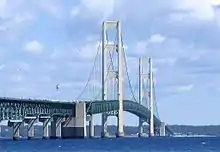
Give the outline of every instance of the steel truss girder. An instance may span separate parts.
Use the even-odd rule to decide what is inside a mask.
[[[66,116],[74,116],[75,114],[75,107],[74,109],[75,103],[71,103],[51,102],[40,102],[36,100],[26,100],[18,99],[2,98],[4,99],[0,99],[0,121],[3,120],[18,120],[23,119],[27,116],[38,116],[43,115],[52,116],[57,115],[65,117]]]

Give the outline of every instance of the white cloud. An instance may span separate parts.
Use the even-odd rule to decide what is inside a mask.
[[[72,44],[69,44],[67,47],[63,48],[56,49],[51,53],[50,58],[54,60],[59,59],[79,59],[84,61],[93,59],[95,56],[97,52],[99,44],[100,44],[99,51],[99,56],[101,51],[101,46],[100,42],[93,40],[95,41],[90,41],[81,45],[76,46]]]
[[[94,41],[92,42],[90,42],[84,45],[74,48],[73,49],[75,53],[75,57],[76,57],[83,60],[89,60],[94,59],[95,56],[97,52],[99,44],[100,45],[101,45],[100,42]],[[101,51],[101,47],[99,47],[99,55]]]
[[[11,76],[11,81],[17,83],[18,83],[24,80],[23,74],[22,76],[20,73],[16,73]],[[18,71],[17,70],[17,72],[18,72]]]
[[[10,11],[10,6],[11,8],[10,3],[10,2],[6,0],[1,0],[0,3],[0,17],[2,18],[6,18],[4,17],[8,16],[8,15]]]
[[[149,41],[152,43],[162,43],[165,39],[165,37],[159,34],[156,34],[151,36]]]
[[[17,13],[11,17],[4,20],[3,21],[1,26],[0,24],[0,31],[4,32],[4,39],[11,40],[16,40],[16,42],[19,38],[19,35],[24,33],[21,32],[27,27],[30,25],[31,21],[33,21],[34,17],[33,18],[32,14],[26,13]]]
[[[70,14],[75,17],[80,15],[81,18],[97,18],[101,20],[105,20],[115,16],[121,19],[126,19],[128,20],[133,18],[138,20],[140,19],[147,18],[151,15],[145,15],[148,14],[154,15],[159,12],[163,12],[163,10],[173,10],[174,14],[170,14],[171,21],[184,21],[182,20],[189,21],[187,20],[193,21],[196,19],[208,21],[212,20],[217,17],[215,12],[213,6],[220,2],[213,2],[210,0],[181,0],[183,1],[169,0],[166,1],[162,0],[158,0],[154,3],[147,0],[140,0],[136,2],[130,2],[123,0],[120,1],[110,0],[106,2],[102,0],[81,0],[80,3],[71,10]],[[147,4],[151,6],[151,8],[146,9]]]
[[[94,54],[95,51],[93,50],[97,50],[97,45],[90,43],[92,44],[88,44],[82,47],[77,50],[79,54],[79,58],[80,57],[83,59],[90,59],[94,58],[95,52]]]
[[[29,71],[31,69],[30,64],[29,64],[26,62],[24,62],[22,61],[18,63],[19,71]]]
[[[60,0],[46,0],[48,1],[43,0],[39,0],[35,1],[35,0],[31,1],[27,0],[15,0],[17,1],[11,0],[1,0],[0,3],[0,32],[4,32],[4,37],[8,40],[14,40],[16,41],[20,38],[18,38],[23,32],[30,24],[29,23],[34,20],[39,13],[46,12],[46,13],[58,18],[65,18],[67,11],[65,13],[65,10],[63,4]]]
[[[170,65],[171,65],[171,66],[175,64],[177,60],[177,58],[159,58],[154,61],[156,65],[157,64],[162,65],[167,65],[165,66]]]
[[[53,71],[57,70],[57,69],[56,65],[50,63],[46,63],[42,66],[46,69],[45,70],[50,72]]]
[[[19,14],[15,15],[14,20],[13,18],[14,23],[20,24],[23,23],[33,20],[33,16],[31,14],[27,13],[22,13],[24,14]]]
[[[15,0],[17,1],[11,0],[1,0],[0,3],[0,17],[3,19],[7,19],[12,18],[16,15],[21,14],[19,13],[23,13],[24,9],[22,9],[25,4],[26,4],[25,1],[26,0]]]
[[[51,76],[49,75],[40,75],[42,76],[38,77],[38,80],[37,78],[35,83],[37,83],[41,84],[42,83],[47,84],[51,83]]]
[[[0,15],[1,17],[4,12],[7,4],[7,0],[1,0],[0,3]]]
[[[93,42],[99,39],[100,36],[97,34],[93,34],[86,36],[86,41],[91,42]]]
[[[142,40],[138,41],[133,47],[130,48],[129,46],[129,55],[141,57],[145,56],[150,57],[151,55],[147,52],[151,52],[152,51],[150,47],[148,46],[155,45],[162,45],[162,43],[166,40],[165,36],[159,34],[155,34],[148,37],[150,38],[146,40]]]
[[[67,51],[69,52],[65,52],[65,50],[61,49],[54,49],[50,55],[50,58],[53,60],[63,58],[67,58],[71,56],[72,58],[72,50]]]
[[[8,30],[7,29],[5,26],[1,25],[0,26],[0,32]]]
[[[62,7],[63,5],[61,4],[64,4],[60,2],[62,1],[56,0],[40,0],[36,1],[39,6],[41,10],[45,11],[50,14],[54,16],[55,17],[56,17],[60,18],[61,16],[64,17],[63,14],[64,16],[63,12],[64,14],[64,8]]]
[[[215,6],[220,5],[220,0],[211,0],[212,5],[214,5]]]
[[[100,0],[81,0],[79,5],[75,7],[71,10],[71,15],[74,16],[80,15],[81,16],[83,12],[89,14],[89,17],[96,17],[102,20],[104,20],[106,19],[114,13],[116,2],[116,0],[110,0],[106,1]]]
[[[173,19],[178,19],[176,18],[183,19],[188,19],[192,18],[193,19],[208,20],[212,20],[216,18],[216,15],[213,6],[214,3],[210,0],[183,0],[181,1],[173,1],[174,5],[174,6],[176,9],[180,9],[185,11],[187,12],[174,14],[175,16],[176,17],[172,16]]]
[[[152,71],[155,75],[156,74],[159,72],[159,69],[155,67],[152,69]],[[145,73],[146,73],[146,72],[145,71]],[[155,78],[155,80],[156,80],[156,79]]]
[[[134,46],[129,48],[129,52],[127,54],[129,55],[138,57],[138,58],[142,56],[146,53],[147,49],[148,42],[143,40],[139,41],[134,45]]]
[[[27,43],[26,42],[25,49],[26,51],[36,54],[42,53],[43,49],[43,46],[36,40],[32,40],[34,41],[31,41]]]
[[[59,84],[62,89],[63,87],[66,88],[71,88],[75,85],[74,84],[73,82],[66,82]]]
[[[0,69],[1,71],[4,67],[5,69],[5,65],[3,64],[1,66],[0,64]]]
[[[70,14],[73,18],[74,17],[78,15],[79,15],[80,11],[79,6],[78,7],[74,7],[70,12]]]
[[[16,42],[19,38],[18,37],[22,32],[24,27],[27,27],[29,24],[34,18],[33,13],[29,10],[25,8],[29,8],[27,4],[26,6],[25,0],[15,0],[17,1],[9,0],[1,0],[0,3],[0,31],[5,35],[0,35],[2,37],[7,40],[16,40]]]
[[[182,85],[169,87],[169,89],[168,90],[173,93],[177,93],[190,92],[194,87],[194,85],[193,84],[189,84],[187,85]]]

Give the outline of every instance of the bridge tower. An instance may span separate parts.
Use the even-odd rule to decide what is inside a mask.
[[[150,81],[149,88],[150,86],[149,91],[149,106],[150,114],[149,129],[149,136],[152,137],[154,136],[154,98],[153,94],[154,96],[153,90],[154,92],[153,85],[153,75],[152,64],[152,60],[153,59],[149,58],[149,83]]]
[[[108,56],[109,50],[111,50],[116,51],[111,47],[116,48],[117,58],[117,71],[115,71],[116,78],[117,82],[117,99],[119,103],[118,102],[119,109],[118,107],[117,124],[117,137],[124,136],[123,121],[123,97],[122,70],[122,60],[123,62],[122,53],[122,45],[121,26],[121,22],[119,21],[104,21],[102,25],[102,99],[103,101],[108,100],[107,93],[108,87],[108,83],[107,85],[106,81],[108,78],[109,71],[108,66],[108,61],[110,57]],[[107,117],[108,117],[107,113],[103,113],[102,116],[102,135],[100,136],[104,137],[107,136]],[[113,44],[112,44],[107,41],[108,38],[107,31],[111,29],[114,29],[117,36],[117,42]]]
[[[142,58],[139,58],[139,104],[142,104],[143,100],[143,75],[144,77],[143,68],[143,62]],[[140,116],[139,119],[139,137],[143,136],[143,122],[144,122],[142,118]]]

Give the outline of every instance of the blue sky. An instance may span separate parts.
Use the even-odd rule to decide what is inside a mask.
[[[101,28],[101,22],[105,20],[122,20],[123,40],[126,47],[126,52],[128,60],[129,70],[133,86],[137,86],[137,79],[138,57],[143,56],[152,57],[154,64],[156,92],[158,108],[161,119],[170,124],[191,124],[195,125],[212,124],[220,124],[219,112],[220,104],[219,100],[220,86],[219,68],[220,60],[220,45],[219,41],[220,37],[220,10],[217,5],[217,0],[215,3],[208,0],[154,0],[156,1],[144,0],[129,1],[123,0],[110,0],[106,1],[100,0],[46,0],[0,0],[0,78],[1,82],[0,91],[1,96],[33,98],[44,98],[68,100],[76,99],[86,82],[91,69],[99,40]],[[131,114],[125,113],[124,124],[135,125],[139,124],[137,118]],[[114,125],[117,118],[110,118],[109,122]],[[60,85],[60,89],[57,93],[55,87],[58,82]],[[100,123],[100,118],[96,115],[96,123]]]

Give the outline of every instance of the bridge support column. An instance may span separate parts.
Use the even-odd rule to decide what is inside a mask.
[[[34,125],[33,125],[34,123],[33,119],[28,125],[28,140],[35,138],[34,137]]]
[[[90,138],[94,138],[94,116],[92,115],[90,115],[89,126],[89,136]]]
[[[45,116],[47,117],[41,117],[40,116],[39,121],[43,123],[43,139],[49,139],[49,123],[51,118],[48,116],[49,117]]]
[[[81,103],[77,103],[76,102],[75,117],[70,117],[62,123],[62,138],[85,138],[86,136],[86,104],[85,102],[79,102]]]
[[[28,124],[27,129],[27,137],[28,135],[27,139],[29,140],[34,138],[34,123],[36,122],[37,118],[38,117],[26,117],[24,120],[24,122]]]
[[[102,129],[101,136],[102,138],[109,137],[108,128],[108,126],[107,121],[108,117],[107,113],[103,113],[102,116]]]
[[[163,122],[161,122],[160,127],[160,136],[165,136],[165,123]]]
[[[145,136],[144,135],[143,130],[143,121],[144,123],[143,119],[139,118],[139,132],[138,136],[141,137]]]
[[[53,117],[53,121],[51,123],[51,138],[53,139],[57,139],[61,138],[61,123],[63,120],[63,118],[61,117],[55,117],[57,116]]]
[[[22,123],[22,121],[13,121],[9,120],[8,122],[8,126],[11,127],[12,127],[13,131],[13,140],[18,140],[20,137],[20,127]]]

